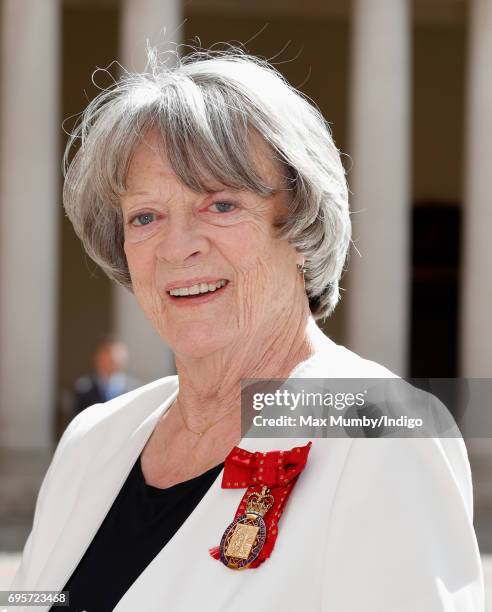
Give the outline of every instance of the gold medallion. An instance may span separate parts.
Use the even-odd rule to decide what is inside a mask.
[[[220,560],[229,568],[238,570],[247,568],[259,555],[266,540],[267,531],[264,517],[275,501],[268,488],[263,486],[261,493],[254,492],[248,495],[245,513],[237,517],[226,529],[222,537],[220,545]]]

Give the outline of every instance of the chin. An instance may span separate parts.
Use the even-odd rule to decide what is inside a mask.
[[[167,341],[176,354],[192,358],[201,358],[211,354],[227,345],[229,335],[224,328],[218,325],[200,325],[196,323],[183,326],[179,326],[178,330],[174,329],[172,334]]]

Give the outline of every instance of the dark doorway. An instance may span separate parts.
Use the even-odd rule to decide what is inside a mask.
[[[413,209],[412,248],[412,287],[410,357],[411,377],[453,377],[457,376],[458,352],[458,293],[460,238],[460,207],[456,204],[429,203],[416,204]]]

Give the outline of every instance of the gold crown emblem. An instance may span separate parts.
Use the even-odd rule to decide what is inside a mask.
[[[256,492],[249,494],[247,500],[246,513],[251,512],[259,515],[263,517],[268,511],[272,506],[275,501],[273,495],[266,493],[270,490],[264,485],[260,494]]]

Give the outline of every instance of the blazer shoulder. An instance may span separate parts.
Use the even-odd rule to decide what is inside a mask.
[[[315,350],[315,354],[312,359],[307,361],[305,366],[309,371],[309,376],[315,378],[321,378],[325,377],[336,378],[399,378],[399,376],[383,365],[369,359],[364,358],[355,352],[342,345],[336,343],[319,328],[313,331],[313,338]],[[300,369],[304,370],[302,363]]]
[[[355,377],[360,378],[401,378],[395,373],[385,366],[375,361],[365,358],[342,345],[335,344],[338,365],[337,366],[341,373],[345,371]]]
[[[467,612],[483,609],[483,579],[478,546],[473,526],[471,478],[465,445],[462,439],[417,438],[413,439],[391,438],[366,439],[358,438],[353,440],[345,461],[331,515],[326,563],[326,602],[336,602],[335,609],[346,611],[400,610],[406,612],[417,610],[462,610]],[[341,556],[351,559],[351,573],[340,572],[339,560]],[[350,588],[355,576],[359,577],[360,592],[354,592]]]
[[[122,430],[131,430],[136,427],[148,416],[170,397],[178,388],[178,377],[174,375],[161,378],[131,390],[109,401],[92,405],[75,416],[65,430],[58,444],[55,455],[63,451],[68,447],[90,439],[109,429],[115,434]]]
[[[409,493],[414,486],[414,493],[425,490],[426,482],[429,486],[427,492],[431,498],[436,492],[434,488],[447,486],[448,497],[459,496],[456,498],[471,524],[473,520],[473,496],[471,472],[467,450],[463,439],[459,437],[447,438],[430,437],[424,438],[395,438],[390,437],[373,439],[363,438],[353,438],[345,465],[345,476],[354,476],[357,480],[365,471],[369,477],[366,482],[369,488],[370,482],[389,475],[400,483],[399,491]],[[388,489],[389,494],[394,495],[396,491]],[[354,481],[348,477],[348,481]]]

